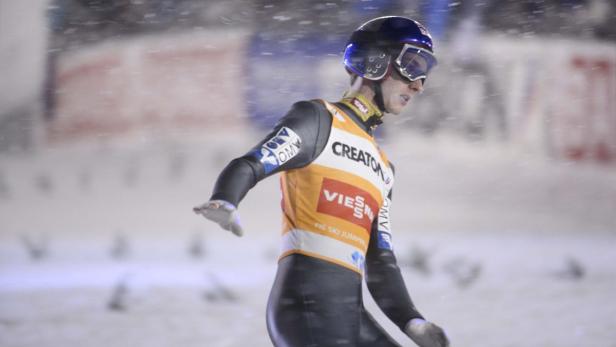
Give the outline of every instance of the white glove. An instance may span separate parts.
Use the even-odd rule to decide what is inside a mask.
[[[200,206],[194,207],[193,211],[198,214],[202,215],[206,218],[219,224],[223,229],[231,231],[234,235],[243,236],[243,230],[240,224],[240,219],[236,207],[232,204],[223,200],[211,200]]]
[[[449,341],[443,329],[435,324],[419,318],[416,318],[409,321],[405,327],[404,332],[409,337],[420,347],[449,347]]]

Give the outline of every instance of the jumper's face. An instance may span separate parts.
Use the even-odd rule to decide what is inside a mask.
[[[394,114],[400,114],[403,109],[410,101],[413,97],[423,91],[423,83],[421,79],[414,81],[410,81],[399,74],[395,68],[382,82],[381,85],[384,105],[387,112]]]

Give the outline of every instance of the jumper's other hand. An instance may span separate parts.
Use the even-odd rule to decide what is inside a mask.
[[[227,201],[221,200],[212,200],[193,208],[193,211],[197,214],[203,215],[206,218],[219,224],[223,229],[228,230],[239,237],[243,235],[243,229],[240,223],[239,215],[235,206]]]
[[[435,324],[421,319],[417,318],[411,320],[405,327],[404,331],[419,347],[449,347],[450,343],[443,329]]]

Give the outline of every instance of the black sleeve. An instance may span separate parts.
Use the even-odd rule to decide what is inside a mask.
[[[409,320],[416,318],[423,318],[414,305],[409,295],[396,260],[391,241],[391,233],[389,219],[389,210],[392,194],[390,193],[379,213],[372,226],[370,240],[366,258],[366,282],[370,293],[377,304],[390,320],[396,324],[400,329],[404,329]]]
[[[231,161],[223,170],[217,180],[210,200],[218,199],[228,201],[237,207],[248,191],[259,181],[276,173],[305,166],[314,160],[324,148],[328,138],[332,120],[324,105],[318,101],[302,101],[294,104],[290,111],[279,121],[272,131],[246,154]]]

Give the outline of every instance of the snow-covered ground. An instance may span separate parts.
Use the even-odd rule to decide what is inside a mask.
[[[224,135],[211,140],[105,146],[81,145],[39,151],[28,156],[0,156],[0,347],[44,346],[117,346],[270,346],[263,314],[275,270],[279,230],[279,196],[277,178],[265,180],[250,192],[240,208],[247,235],[240,239],[193,215],[191,208],[207,199],[216,176],[225,163],[248,148],[255,138],[235,135],[231,146]],[[423,313],[446,328],[454,346],[616,346],[616,173],[614,167],[552,162],[502,146],[484,146],[443,139],[418,139],[415,135],[395,138],[384,146],[397,170],[393,207],[394,243],[411,295]],[[371,311],[404,346],[413,345],[365,298]],[[30,254],[38,249],[43,253],[39,258]]]

